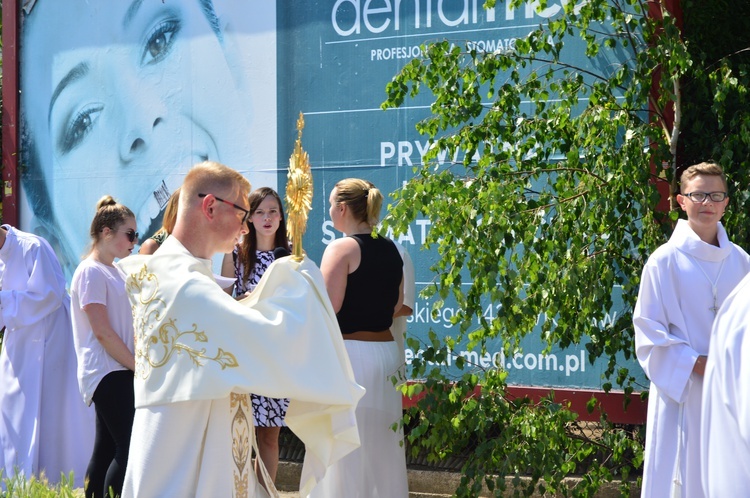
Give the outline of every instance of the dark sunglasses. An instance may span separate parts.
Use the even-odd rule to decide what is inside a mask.
[[[134,241],[139,238],[139,233],[131,229],[124,232],[118,230],[118,232],[123,233],[125,234],[131,244]]]

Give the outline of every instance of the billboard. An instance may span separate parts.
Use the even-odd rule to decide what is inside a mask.
[[[420,163],[428,148],[427,138],[416,133],[415,124],[429,114],[430,95],[422,95],[397,110],[381,111],[380,104],[386,99],[385,86],[405,63],[421,54],[421,44],[447,39],[456,45],[489,52],[513,50],[516,39],[524,37],[541,23],[560,15],[566,0],[550,1],[545,9],[538,11],[532,1],[515,11],[500,1],[495,8],[485,9],[481,0],[425,0],[401,1],[330,0],[293,3],[278,15],[279,127],[279,164],[283,165],[295,137],[294,118],[300,110],[305,114],[306,126],[303,143],[311,158],[315,184],[314,206],[304,245],[312,258],[318,262],[325,246],[341,234],[334,231],[327,215],[328,195],[337,181],[350,176],[367,178],[384,192],[392,192],[413,175],[413,166]],[[479,368],[505,367],[510,384],[600,388],[604,364],[588,364],[585,345],[545,353],[538,334],[535,330],[523,343],[523,351],[505,355],[501,340],[490,343],[485,353],[458,348],[452,352]],[[418,297],[413,315],[409,319],[409,334],[426,342],[430,327],[439,334],[456,334],[450,319],[455,313],[455,304],[448,301],[434,313],[432,300]],[[410,254],[415,263],[418,292],[434,280],[429,267],[435,255],[423,245],[432,223],[429,219],[417,219],[411,224],[409,232],[396,238]],[[587,58],[579,41],[573,37],[566,49],[571,63],[586,68],[605,65],[608,61]],[[439,156],[438,161],[448,165],[465,159],[459,151],[454,157]],[[599,323],[604,328],[615,320],[619,312],[616,307]],[[504,311],[487,302],[484,315],[489,318]],[[409,363],[421,351],[407,348],[406,357]],[[641,371],[634,361],[627,366]],[[444,366],[454,368],[450,357]]]
[[[429,95],[423,95],[397,110],[381,111],[386,85],[405,63],[421,54],[421,44],[446,38],[455,44],[488,51],[512,51],[516,40],[560,13],[568,0],[552,0],[540,11],[532,1],[515,10],[500,1],[495,8],[484,9],[482,0],[212,0],[143,0],[108,2],[77,0],[39,0],[28,3],[22,14],[21,59],[22,172],[22,228],[42,234],[54,245],[69,277],[85,249],[95,203],[101,195],[110,194],[136,212],[139,230],[147,235],[158,229],[164,204],[191,164],[203,159],[215,159],[241,171],[255,187],[269,186],[283,191],[289,157],[297,135],[296,120],[301,111],[306,122],[302,142],[311,160],[315,191],[304,246],[310,258],[318,263],[327,244],[341,235],[334,230],[328,215],[328,197],[337,180],[349,177],[367,178],[387,195],[407,181],[428,150],[427,139],[416,133],[415,124],[429,114]],[[507,368],[509,384],[599,389],[604,364],[588,364],[584,346],[544,352],[539,335],[533,331],[517,354],[505,355],[501,341],[489,344],[487,353],[458,349],[453,352],[481,368]],[[418,293],[433,280],[429,266],[436,256],[424,244],[432,222],[418,218],[397,241],[409,252],[415,264]],[[440,334],[451,334],[455,304],[448,301],[433,313],[431,300],[419,297],[409,324],[409,334],[425,342],[430,328]],[[568,49],[572,62],[585,68],[607,62],[587,59],[573,37]],[[487,302],[485,313],[488,318],[504,311]],[[445,164],[463,160],[460,151],[455,157],[439,156]],[[409,363],[421,351],[408,349],[405,355]],[[617,308],[600,325],[617,317]],[[626,366],[639,371],[634,360]]]
[[[89,227],[98,198],[108,193],[135,212],[140,232],[148,234],[159,228],[166,201],[192,165],[207,158],[230,165],[244,173],[255,184],[276,187],[276,144],[275,3],[232,0],[158,0],[95,2],[83,0],[40,0],[25,3],[21,14],[20,61],[21,111],[21,157],[18,165],[22,176],[21,227],[45,236],[56,250],[69,279],[87,246]]]

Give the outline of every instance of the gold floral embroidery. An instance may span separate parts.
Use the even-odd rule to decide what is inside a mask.
[[[203,366],[207,360],[219,363],[222,369],[237,367],[238,363],[235,356],[219,347],[214,356],[206,354],[206,349],[187,345],[183,340],[192,338],[195,343],[208,343],[208,335],[193,322],[191,329],[181,331],[177,325],[177,318],[165,316],[166,303],[159,296],[159,282],[157,276],[149,272],[145,263],[140,271],[129,275],[126,282],[126,288],[131,299],[131,305],[134,322],[136,371],[135,376],[141,379],[148,378],[152,370],[166,365],[175,353],[180,356],[184,351],[196,366]]]
[[[249,395],[245,394],[230,393],[230,414],[233,414],[231,427],[232,439],[232,455],[235,466],[233,470],[234,484],[235,489],[234,494],[235,497],[247,497],[249,493],[249,472],[250,467],[248,464],[251,455],[250,432],[252,428],[247,417],[250,408]]]

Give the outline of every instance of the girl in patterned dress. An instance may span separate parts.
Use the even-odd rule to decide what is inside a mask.
[[[226,290],[236,297],[240,297],[254,289],[269,266],[274,260],[274,249],[279,248],[290,250],[281,199],[273,189],[264,186],[252,192],[249,197],[251,217],[247,220],[249,232],[235,248],[233,253],[225,255],[222,268],[222,276],[235,278],[234,287]],[[289,402],[289,399],[280,399],[251,394],[255,428],[260,456],[268,471],[271,478],[275,481],[279,460],[279,436]],[[256,458],[256,473],[260,472]]]

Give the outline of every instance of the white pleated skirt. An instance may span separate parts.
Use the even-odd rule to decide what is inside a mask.
[[[309,498],[408,498],[408,490],[405,449],[402,445],[403,433],[401,429],[395,431],[391,428],[400,421],[402,416],[402,395],[393,385],[391,378],[399,366],[399,349],[396,342],[373,342],[344,340],[353,370],[356,382],[366,388],[366,393],[357,406],[356,417],[361,446],[329,468],[323,479],[312,491]]]

